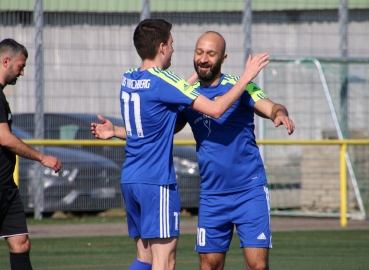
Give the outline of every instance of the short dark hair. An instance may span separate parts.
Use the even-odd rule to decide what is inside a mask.
[[[26,58],[28,58],[28,52],[26,48],[24,46],[13,39],[7,38],[9,39],[5,39],[0,42],[0,55],[7,53],[11,56],[18,54],[22,54],[25,55]]]
[[[142,60],[148,59],[152,60],[156,57],[157,50],[161,42],[162,43],[167,44],[170,36],[170,32],[172,27],[172,24],[162,19],[145,19],[139,23],[134,32],[133,39],[136,50]]]

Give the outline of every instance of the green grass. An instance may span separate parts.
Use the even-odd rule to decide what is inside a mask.
[[[369,229],[367,230],[308,231],[298,232],[273,232],[273,248],[270,253],[270,269],[276,270],[281,269],[286,270],[325,269],[368,269],[369,261]],[[35,270],[52,269],[68,269],[72,270],[81,269],[101,270],[110,269],[127,269],[135,257],[135,246],[133,240],[125,236],[107,237],[100,237],[50,238],[32,239],[31,261]],[[181,235],[177,251],[177,270],[198,269],[199,262],[197,252],[194,251],[196,235]],[[238,247],[239,243],[237,235],[235,233],[226,262],[225,270],[245,269],[242,254],[242,250]],[[0,269],[8,269],[8,250],[5,241],[0,241]]]
[[[32,214],[27,214],[27,225],[50,225],[57,224],[61,225],[76,224],[94,224],[126,222],[125,211],[118,209],[112,209],[114,210],[109,210],[105,212],[101,212],[97,214],[95,213],[64,213],[65,217],[61,218],[53,218],[49,215],[44,216],[44,218],[40,220],[35,220]],[[197,219],[197,216],[181,216],[181,220],[192,220]]]

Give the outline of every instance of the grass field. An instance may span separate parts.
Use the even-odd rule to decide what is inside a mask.
[[[369,269],[369,230],[310,231],[296,232],[273,232],[273,248],[270,253],[270,269],[276,270],[281,269],[285,270],[292,269],[304,270],[309,269],[321,270],[334,269]],[[135,257],[135,247],[132,239],[125,236],[112,237],[107,237],[50,238],[32,239],[31,259],[35,270],[58,269],[68,269],[72,270],[79,269],[103,270],[108,269],[127,269]],[[183,270],[198,269],[198,256],[194,249],[196,235],[181,235],[178,247],[176,269]],[[242,250],[238,248],[239,242],[235,234],[228,254],[225,269],[230,270],[245,269],[242,254]],[[0,269],[8,270],[8,251],[5,240],[0,240]]]

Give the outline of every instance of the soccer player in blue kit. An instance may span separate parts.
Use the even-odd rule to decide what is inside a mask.
[[[161,19],[147,19],[140,22],[136,28],[133,37],[135,47],[142,60],[141,68],[132,69],[123,74],[120,93],[121,111],[124,122],[124,127],[113,126],[111,122],[98,115],[101,124],[91,123],[91,131],[97,138],[106,139],[114,136],[126,140],[126,159],[122,168],[121,187],[126,206],[128,230],[130,237],[135,239],[137,250],[137,258],[129,269],[147,269],[160,270],[175,269],[175,258],[180,226],[180,203],[172,157],[172,145],[176,120],[179,107],[187,106],[217,119],[241,96],[246,86],[268,62],[269,55],[265,53],[253,57],[249,57],[243,74],[237,83],[220,99],[212,101],[199,94],[192,86],[172,72],[166,70],[171,65],[171,57],[173,52],[171,30],[171,24]]]
[[[251,81],[239,99],[218,119],[186,107],[178,117],[177,125],[183,127],[188,121],[193,132],[196,143],[199,166],[202,179],[200,193],[197,239],[196,249],[199,253],[200,257],[201,270],[219,270],[224,268],[225,259],[232,237],[235,225],[240,239],[240,247],[243,248],[245,263],[248,270],[268,269],[268,250],[272,247],[270,225],[268,185],[263,163],[255,140],[254,129],[254,112],[263,117],[271,119],[275,126],[284,125],[290,135],[294,130],[294,124],[288,116],[287,109],[282,105],[276,104],[269,100],[259,87]],[[224,38],[217,32],[209,31],[202,35],[197,41],[194,54],[194,67],[200,81],[193,84],[195,90],[211,100],[216,100],[221,97],[238,82],[239,77],[221,73],[221,66],[227,57],[225,53],[226,44]]]

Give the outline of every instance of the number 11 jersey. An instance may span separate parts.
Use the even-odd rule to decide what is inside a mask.
[[[174,184],[176,180],[173,163],[172,153],[174,130],[177,114],[182,106],[187,107],[197,98],[199,94],[192,86],[172,72],[156,68],[152,68],[142,71],[138,68],[129,70],[123,75],[122,79],[120,95],[121,111],[125,126],[127,135],[126,144],[126,159],[123,165],[122,170],[121,183],[140,183],[161,185]]]

